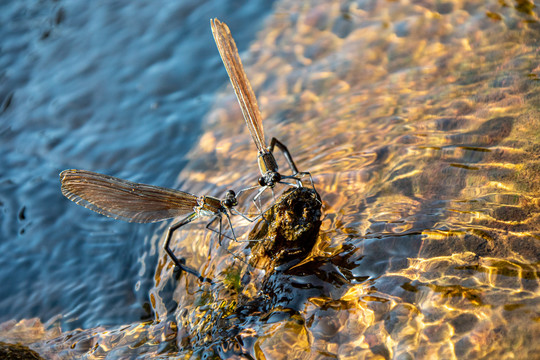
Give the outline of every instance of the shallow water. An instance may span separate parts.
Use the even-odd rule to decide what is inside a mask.
[[[222,283],[204,287],[191,277],[172,278],[172,268],[158,245],[165,224],[148,231],[139,226],[112,223],[60,199],[54,167],[76,166],[166,186],[183,166],[177,182],[186,191],[216,195],[256,182],[255,151],[230,88],[216,98],[212,89],[200,116],[206,119],[202,129],[188,125],[192,147],[180,160],[176,150],[149,166],[141,166],[170,148],[179,148],[185,141],[173,136],[162,138],[171,128],[149,136],[158,126],[139,128],[151,119],[178,128],[177,102],[191,93],[161,95],[139,89],[140,101],[128,102],[119,94],[120,109],[99,106],[104,99],[72,111],[68,107],[88,100],[64,101],[65,120],[79,118],[79,125],[68,127],[69,138],[53,137],[56,127],[37,126],[33,146],[23,142],[23,135],[45,115],[63,114],[42,99],[27,127],[13,124],[1,135],[12,148],[5,148],[8,164],[47,164],[51,176],[23,177],[4,183],[6,202],[3,229],[9,229],[7,250],[24,243],[3,267],[17,270],[3,276],[11,282],[4,320],[38,316],[43,322],[59,313],[64,331],[80,326],[87,331],[59,334],[55,328],[33,339],[55,339],[32,344],[44,354],[87,358],[173,355],[198,357],[313,358],[375,359],[396,358],[534,358],[539,332],[539,169],[540,148],[538,40],[540,36],[537,10],[530,3],[406,2],[318,2],[309,3],[277,2],[267,18],[252,19],[253,28],[228,15],[208,14],[226,20],[242,49],[242,36],[261,26],[243,59],[263,112],[267,140],[274,135],[288,145],[300,169],[311,171],[323,202],[323,225],[314,251],[302,267],[274,274],[265,284],[266,302],[257,297],[262,285],[255,281],[238,293],[231,284],[230,271],[238,263],[203,229],[193,227],[176,236],[176,251],[187,255],[189,264]],[[226,81],[205,19],[197,28],[206,35],[205,54],[218,89]],[[122,114],[127,123],[116,127],[116,116],[95,127],[80,119],[89,108],[106,116]],[[150,87],[160,77],[146,65],[130,81]],[[19,219],[24,200],[38,198],[40,204],[59,204],[46,217],[29,205]],[[13,120],[27,118],[16,93],[3,116]],[[70,240],[57,245],[35,239],[50,239],[60,230]],[[129,139],[140,134],[148,135],[136,146],[110,139]],[[146,108],[146,121],[127,111]],[[42,306],[40,301],[58,293],[66,294]],[[161,80],[176,83],[164,66]],[[38,85],[26,88],[29,105]],[[160,322],[137,323],[134,314]],[[39,323],[20,323],[19,328],[42,328]],[[111,147],[126,158],[112,161]],[[118,135],[132,126],[133,136]],[[158,54],[164,46],[150,41]],[[110,147],[93,150],[101,141]],[[95,327],[99,325],[111,325],[106,332]],[[105,134],[117,134],[103,142]],[[91,136],[86,131],[102,129]]]
[[[271,4],[263,1],[227,4],[210,2],[100,1],[95,2],[77,1],[16,1],[1,2],[0,96],[3,106],[0,116],[0,204],[1,208],[0,279],[0,321],[37,317],[45,321],[60,315],[63,329],[129,323],[148,317],[148,294],[157,260],[151,250],[150,237],[158,231],[158,226],[130,224],[111,220],[74,205],[60,194],[58,173],[67,168],[79,168],[97,171],[136,181],[174,187],[178,173],[186,163],[185,155],[201,136],[202,119],[213,102],[216,92],[227,80],[209,30],[209,19],[215,16],[228,17],[236,30],[240,49],[245,49],[270,9]]]

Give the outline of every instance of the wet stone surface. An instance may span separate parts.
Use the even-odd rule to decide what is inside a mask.
[[[4,360],[31,360],[33,359],[38,360],[42,359],[37,352],[34,351],[23,345],[17,344],[12,344],[0,342],[0,358]]]
[[[303,187],[291,189],[284,193],[269,210],[265,212],[263,216],[254,227],[249,235],[249,240],[261,240],[252,242],[250,265],[269,271],[292,260],[301,260],[310,252],[315,244],[321,223],[321,202],[320,197],[313,189]]]
[[[179,332],[176,342],[182,345],[191,344],[195,349],[204,347],[207,354],[199,354],[203,357],[210,353],[224,357],[249,353],[249,349],[260,334],[255,333],[241,334],[241,329],[234,324],[242,323],[255,328],[278,319],[295,322],[298,317],[299,305],[309,292],[303,295],[299,292],[292,298],[284,296],[283,288],[293,288],[294,267],[306,261],[310,262],[309,257],[319,237],[319,230],[321,225],[322,203],[319,194],[311,188],[290,188],[275,201],[274,205],[270,207],[253,227],[249,235],[249,240],[259,240],[251,242],[249,248],[250,256],[246,262],[235,261],[225,273],[225,279],[216,277],[210,286],[198,294],[197,301],[208,304],[198,308],[203,312],[199,314],[178,308],[177,317]]]

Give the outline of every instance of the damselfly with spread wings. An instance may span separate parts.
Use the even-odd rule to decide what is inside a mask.
[[[214,232],[210,225],[214,220],[219,219],[219,241],[221,245],[222,236],[222,215],[226,217],[232,232],[232,239],[237,240],[230,218],[231,215],[239,215],[250,221],[254,221],[235,211],[234,207],[238,204],[235,192],[230,189],[223,200],[210,196],[198,196],[182,191],[134,182],[90,171],[69,169],[64,171],[60,175],[62,192],[67,198],[84,207],[106,216],[130,222],[149,223],[187,215],[184,219],[171,225],[168,229],[164,246],[165,250],[178,268],[196,276],[202,280],[206,280],[195,270],[185,265],[185,259],[177,257],[170,248],[170,242],[175,231],[199,217],[207,216],[213,218],[206,227]]]

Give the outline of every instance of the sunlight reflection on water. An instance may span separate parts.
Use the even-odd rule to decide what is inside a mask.
[[[180,356],[229,358],[249,355],[256,358],[341,358],[345,359],[530,357],[537,351],[538,317],[539,162],[538,82],[526,74],[538,74],[537,53],[539,34],[537,14],[527,8],[504,6],[499,3],[425,2],[419,3],[359,2],[297,4],[279,1],[243,61],[263,111],[265,131],[288,145],[300,169],[312,172],[323,202],[323,221],[317,244],[306,262],[297,267],[256,275],[245,288],[236,287],[239,264],[200,227],[187,229],[176,237],[176,250],[188,256],[186,261],[220,282],[213,286],[202,285],[189,276],[174,280],[170,263],[159,248],[155,287],[150,290],[153,310],[161,322],[130,326],[86,337],[99,344],[100,355],[109,351],[150,356],[162,353]],[[216,102],[208,116],[202,142],[191,150],[179,179],[193,193],[223,194],[225,190],[255,183],[258,174],[254,148],[230,88]],[[43,344],[40,351],[57,351]],[[72,342],[57,345],[64,349]],[[137,343],[128,351],[124,346]],[[159,233],[151,241],[157,244]]]

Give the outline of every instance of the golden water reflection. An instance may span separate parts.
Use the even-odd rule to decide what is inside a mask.
[[[538,8],[530,1],[469,2],[465,1],[322,1],[278,3],[243,60],[263,112],[265,132],[287,144],[300,170],[310,170],[323,202],[323,222],[317,243],[308,258],[298,267],[269,274],[248,270],[218,243],[212,234],[194,226],[177,235],[175,252],[187,255],[188,263],[219,282],[212,286],[202,285],[189,276],[174,280],[172,265],[162,251],[151,296],[156,323],[132,325],[106,333],[98,330],[85,338],[88,359],[114,353],[147,356],[175,356],[179,358],[338,359],[427,359],[534,358],[540,350],[540,176],[540,85]],[[179,178],[187,192],[217,194],[255,184],[258,175],[255,150],[231,89],[226,89],[207,118],[206,131]],[[78,343],[66,338],[61,358],[71,358],[66,344]],[[238,225],[239,234],[250,229],[246,223]],[[230,244],[236,253],[243,246]],[[252,281],[241,284],[247,273]],[[154,251],[161,251],[156,238]]]
[[[308,4],[280,3],[246,56],[247,73],[260,100],[267,136],[275,136],[288,145],[300,169],[312,172],[325,207],[320,239],[303,269],[268,281],[259,291],[274,290],[269,305],[256,308],[261,317],[250,322],[252,332],[244,340],[242,350],[257,358],[351,359],[526,358],[540,350],[534,339],[540,335],[539,317],[540,161],[539,82],[538,49],[540,33],[536,8],[519,3],[417,2],[312,2]],[[192,151],[193,161],[181,175],[182,181],[216,179],[234,184],[251,183],[256,177],[254,150],[231,91],[225,92],[208,119],[213,133],[204,138],[212,143]],[[286,315],[264,318],[278,307],[287,308]],[[233,175],[222,176],[225,168],[236,170]],[[212,274],[220,273],[216,256]],[[238,327],[246,325],[239,317]],[[214,159],[211,165],[202,158]]]

